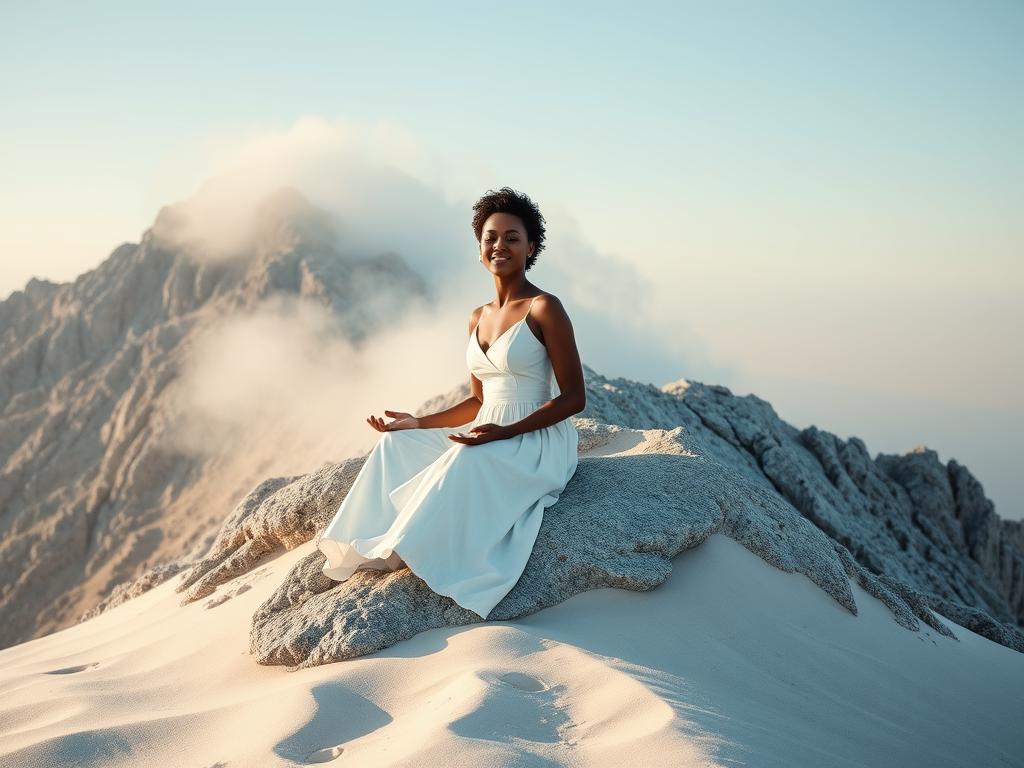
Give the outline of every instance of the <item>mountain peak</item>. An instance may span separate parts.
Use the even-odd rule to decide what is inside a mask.
[[[315,206],[298,190],[291,186],[279,188],[265,197],[256,208],[253,223],[254,245],[261,254],[272,255],[300,250],[337,252],[338,234],[332,217],[325,211]]]
[[[200,262],[231,262],[273,258],[297,250],[338,252],[338,233],[334,220],[328,212],[316,206],[295,187],[283,186],[260,196],[241,195],[226,182],[208,182],[193,197],[161,208],[143,241],[164,249],[178,251]]]

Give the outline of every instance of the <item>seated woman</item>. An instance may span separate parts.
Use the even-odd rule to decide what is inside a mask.
[[[396,569],[406,565],[436,593],[448,596],[484,619],[520,578],[536,540],[545,508],[554,504],[577,468],[578,432],[569,417],[586,408],[584,378],[570,320],[559,299],[527,281],[525,272],[533,266],[544,243],[544,221],[536,205],[526,196],[507,187],[486,193],[474,206],[473,228],[479,245],[479,259],[493,277],[496,299],[472,311],[465,359],[470,372],[470,397],[445,411],[420,417],[385,409],[390,423],[371,415],[366,422],[382,433],[335,516],[317,541],[326,558],[322,572],[334,580],[345,581],[359,568]]]

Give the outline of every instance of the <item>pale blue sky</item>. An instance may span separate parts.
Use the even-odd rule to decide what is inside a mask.
[[[901,452],[922,442],[969,465],[1005,517],[1024,517],[1016,474],[1024,369],[1019,338],[1024,234],[1024,56],[1024,2],[539,3],[472,4],[264,3],[3,3],[0,12],[0,96],[0,298],[36,275],[64,281],[99,263],[118,242],[137,239],[161,205],[190,195],[210,172],[211,152],[261,133],[287,133],[300,117],[397,125],[451,171],[445,192],[461,200],[507,182],[568,217],[595,251],[633,268],[659,290],[657,337],[677,336],[684,353],[615,367],[616,351],[592,347],[587,353],[601,372],[660,383],[679,376],[717,382],[769,399],[785,419],[863,437],[872,451]]]

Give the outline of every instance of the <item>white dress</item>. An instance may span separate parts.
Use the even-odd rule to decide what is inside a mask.
[[[577,469],[578,432],[570,419],[508,438],[471,446],[449,440],[446,435],[485,423],[508,424],[521,420],[559,393],[547,351],[526,322],[533,300],[525,316],[498,337],[485,353],[480,347],[475,326],[465,354],[468,368],[482,383],[483,403],[475,419],[460,427],[383,431],[337,512],[316,543],[326,557],[323,574],[342,582],[359,569],[395,570],[405,564],[437,594],[445,595],[484,618],[516,584],[533,549],[545,508],[554,504]]]

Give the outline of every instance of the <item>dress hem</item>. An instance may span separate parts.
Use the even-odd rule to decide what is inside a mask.
[[[481,618],[481,620],[486,621],[486,616],[481,615],[478,611],[462,604],[453,596],[444,592],[440,591],[433,586],[430,581],[418,572],[414,566],[397,548],[397,543],[387,546],[388,554],[383,556],[386,559],[392,553],[396,553],[403,561],[407,567],[431,589],[435,594],[452,599],[457,604],[461,607],[472,612]],[[318,549],[323,552],[327,560],[325,566],[322,570],[325,576],[341,583],[348,580],[359,569],[358,566],[344,579],[337,579],[328,573],[326,565],[330,563],[330,558],[327,552],[322,549],[318,540],[317,545]],[[354,550],[360,555],[368,561],[377,557],[370,558],[367,554],[362,552],[353,542],[342,542],[338,540],[328,538],[327,540],[335,543],[341,546],[346,546]],[[376,544],[371,550],[381,546],[381,544]],[[382,570],[380,569],[362,569],[365,570]],[[331,571],[340,566],[330,568]]]

